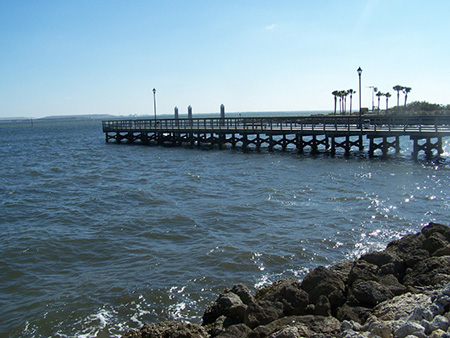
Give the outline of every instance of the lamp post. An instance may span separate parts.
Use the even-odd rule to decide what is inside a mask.
[[[156,90],[157,89],[153,88],[153,92],[154,104],[154,110],[155,122],[156,120]]]
[[[359,78],[359,120],[360,128],[362,128],[362,124],[361,115],[362,114],[361,107],[361,78],[362,70],[360,66],[357,70],[357,71]]]
[[[374,110],[374,93],[378,91],[378,88],[374,86],[369,86],[366,88],[370,88],[372,93],[372,114]]]

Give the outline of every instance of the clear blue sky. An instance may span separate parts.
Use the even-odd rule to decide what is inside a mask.
[[[230,112],[263,111],[333,110],[332,91],[338,89],[358,89],[357,67],[362,67],[362,106],[371,106],[371,91],[367,86],[374,85],[384,92],[391,91],[390,105],[396,104],[396,95],[392,88],[396,84],[412,87],[408,102],[425,100],[433,103],[450,104],[450,19],[450,0],[394,0],[296,0],[268,1],[264,0],[118,1],[0,0],[0,117],[40,117],[52,115],[89,114],[153,114],[153,98],[152,89],[156,87],[157,113],[172,113],[175,105],[185,114],[188,104],[193,107],[194,114],[217,112],[222,102]]]

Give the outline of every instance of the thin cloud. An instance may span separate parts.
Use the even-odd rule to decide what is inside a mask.
[[[268,30],[272,30],[278,25],[274,24],[270,24],[272,25],[266,26],[267,31]]]

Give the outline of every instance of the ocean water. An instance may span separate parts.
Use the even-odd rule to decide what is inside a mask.
[[[284,152],[190,149],[105,143],[100,122],[0,125],[0,337],[119,337],[129,328],[138,328],[145,322],[176,319],[199,323],[204,310],[225,287],[243,282],[253,290],[281,278],[294,276],[300,279],[310,270],[320,265],[328,266],[346,259],[352,259],[369,250],[382,249],[389,241],[419,230],[430,221],[448,224],[450,213],[450,139],[444,139],[444,154],[439,162],[411,159],[411,146],[407,139],[402,139],[402,151],[386,160],[368,158],[366,153],[355,153],[348,157],[338,153],[335,157]]]

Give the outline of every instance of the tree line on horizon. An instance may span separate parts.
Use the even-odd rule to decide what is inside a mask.
[[[352,89],[347,90],[336,90],[331,93],[334,97],[334,115],[337,111],[337,100],[339,97],[339,102],[340,114],[346,114],[346,104],[347,106],[346,100],[348,95],[350,95],[350,115],[352,112],[352,95],[357,92]],[[407,87],[399,85],[393,87],[394,91],[397,91],[397,107],[399,107],[399,98],[400,92],[404,92],[404,111],[406,111],[408,94],[412,89],[411,87]],[[379,88],[373,87],[375,94],[378,98],[378,111],[380,111],[380,101],[382,96],[386,96],[386,111],[388,111],[388,99],[392,96],[389,92],[383,93],[377,89]]]

